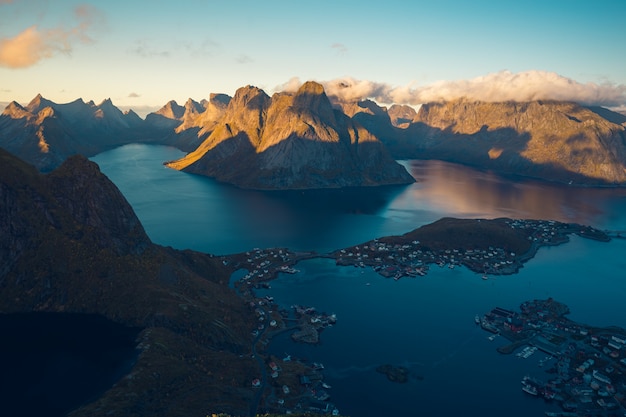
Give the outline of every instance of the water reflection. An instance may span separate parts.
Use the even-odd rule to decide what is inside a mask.
[[[408,161],[402,162],[418,181],[412,185],[339,190],[265,191],[244,190],[198,175],[188,174],[163,167],[162,162],[183,154],[176,149],[153,145],[128,145],[100,154],[93,158],[120,189],[135,210],[151,239],[157,243],[183,249],[188,248],[218,254],[242,252],[257,247],[287,247],[297,250],[314,250],[323,252],[353,245],[382,236],[402,234],[445,216],[469,218],[491,218],[502,217],[551,219],[592,225],[596,227],[625,230],[622,213],[626,212],[626,189],[600,189],[578,188],[527,180],[504,178],[491,173],[440,161]]]
[[[552,219],[567,222],[587,223],[604,227],[611,226],[605,217],[615,211],[626,207],[626,189],[604,188],[581,188],[517,178],[505,178],[488,171],[481,171],[441,161],[410,161],[405,165],[419,182],[402,196],[403,204],[409,206],[421,201],[431,210],[461,217],[483,217],[487,218],[504,217]]]

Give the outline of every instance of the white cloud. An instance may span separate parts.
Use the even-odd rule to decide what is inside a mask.
[[[295,93],[300,87],[303,83],[301,81],[298,77],[292,77],[289,81],[274,88],[274,91],[282,91],[290,93]]]
[[[77,21],[76,26],[68,28],[62,27],[50,29],[41,29],[36,26],[32,26],[13,37],[5,38],[0,38],[0,66],[11,68],[23,68],[31,66],[43,59],[49,58],[58,53],[70,54],[76,42],[88,43],[93,41],[86,33],[97,21],[101,20],[100,12],[92,6],[81,5],[74,9],[74,14]]]
[[[350,101],[369,98],[381,103],[391,103],[416,105],[428,102],[444,101],[462,98],[473,100],[493,102],[500,101],[527,101],[545,99],[572,101],[589,105],[614,106],[622,106],[626,104],[626,85],[617,85],[609,83],[598,84],[590,83],[583,84],[552,72],[533,70],[519,73],[503,71],[467,80],[441,81],[425,86],[410,84],[398,87],[383,83],[356,79],[348,77],[322,82],[328,95],[335,96],[341,100]]]

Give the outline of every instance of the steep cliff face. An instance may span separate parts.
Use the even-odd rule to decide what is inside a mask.
[[[180,160],[167,163],[172,168],[213,177],[245,188],[268,189],[332,188],[351,186],[368,186],[388,184],[406,184],[414,181],[406,171],[390,157],[382,144],[372,135],[340,111],[334,110],[321,85],[313,82],[307,82],[295,93],[278,93],[270,98],[262,90],[250,86],[239,89],[229,104],[225,113],[211,135],[196,150]]]
[[[595,185],[626,183],[626,136],[624,126],[609,121],[606,117],[610,112],[604,108],[604,114],[574,103],[547,101],[490,103],[459,100],[450,102],[425,104],[421,107],[415,120],[403,133],[402,137],[393,139],[389,144],[396,157],[411,158],[434,158],[478,166],[508,173],[556,181]]]
[[[122,415],[130,409],[141,410],[137,415],[190,415],[199,409],[199,404],[223,404],[223,409],[237,415],[247,414],[247,403],[253,392],[244,388],[258,371],[253,360],[239,356],[250,351],[253,314],[228,286],[228,275],[220,261],[208,255],[187,251],[177,251],[152,244],[130,206],[115,187],[99,170],[97,165],[80,156],[70,157],[59,169],[45,175],[0,148],[0,299],[0,313],[42,311],[98,314],[120,323],[143,328],[141,353],[129,379],[123,379],[93,404],[72,415],[100,415],[102,409]]]

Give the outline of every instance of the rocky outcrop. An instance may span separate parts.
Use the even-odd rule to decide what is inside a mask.
[[[209,255],[160,247],[151,243],[129,204],[117,189],[99,170],[96,164],[81,156],[72,156],[58,169],[45,175],[0,148],[0,304],[0,313],[41,311],[98,314],[116,322],[142,329],[137,347],[141,351],[129,377],[119,381],[99,398],[73,412],[72,416],[89,416],[109,414],[125,415],[132,409],[134,415],[168,416],[173,415],[192,415],[207,404],[216,405],[216,409],[238,415],[247,414],[252,392],[248,381],[260,372],[250,357],[251,332],[255,319],[252,312],[228,286],[228,272],[219,260]]]
[[[204,100],[197,102],[189,98],[183,108],[174,101],[170,101],[166,105],[156,112],[148,114],[146,118],[146,124],[147,130],[152,131],[151,136],[158,137],[158,143],[167,144],[188,152],[195,150],[212,132],[224,113],[231,98],[224,94],[211,94],[209,100]]]
[[[244,188],[273,189],[333,188],[355,186],[370,186],[392,184],[406,184],[414,181],[404,168],[395,162],[378,139],[344,113],[333,108],[321,85],[313,82],[307,82],[295,93],[277,93],[271,98],[260,89],[250,86],[238,90],[212,133],[196,150],[180,160],[167,163],[170,167],[188,172],[210,176]]]
[[[401,105],[393,104],[388,110],[389,117],[391,122],[393,126],[401,128],[407,128],[413,122],[417,121],[417,113],[413,107],[406,105]]]
[[[162,107],[162,108],[155,112],[151,113],[146,116],[146,124],[151,127],[155,128],[172,129],[176,129],[182,122],[185,112],[185,108],[180,106],[175,100],[171,100]]]
[[[533,177],[546,180],[588,185],[626,184],[626,138],[625,127],[614,122],[622,120],[620,115],[606,110],[590,109],[574,103],[549,101],[491,103],[458,100],[450,102],[423,104],[415,120],[398,136],[386,142],[396,158],[438,159],[492,169],[498,172]]]

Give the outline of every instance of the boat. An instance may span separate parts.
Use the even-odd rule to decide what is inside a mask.
[[[476,325],[479,325],[480,323],[480,318],[478,314],[474,316],[476,317],[474,318]]]
[[[527,393],[534,396],[537,396],[538,394],[537,388],[535,386],[525,383],[523,384],[522,385],[522,390]]]
[[[488,278],[489,277],[485,274],[483,274],[482,277],[483,280],[487,280]]]
[[[327,389],[331,389],[332,387],[328,384],[323,382],[322,385],[323,388]]]

